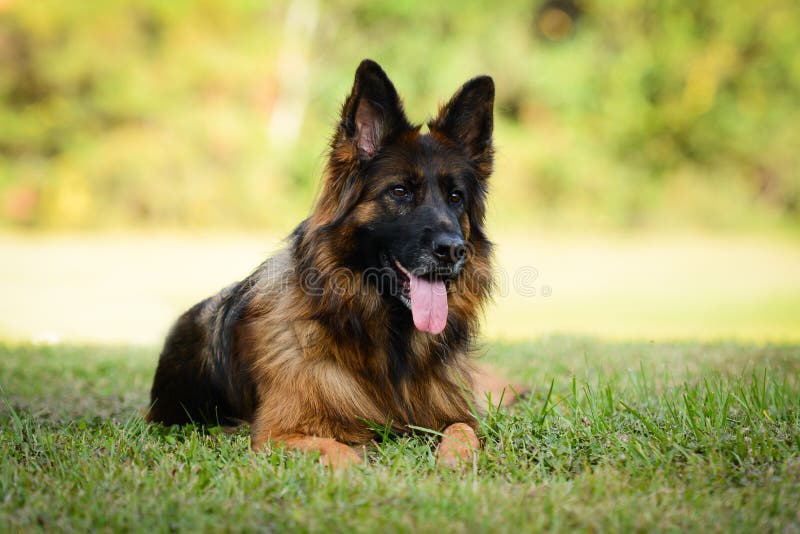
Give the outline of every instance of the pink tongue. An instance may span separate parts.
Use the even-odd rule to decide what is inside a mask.
[[[412,315],[416,328],[421,331],[438,334],[446,327],[448,308],[446,287],[442,281],[429,281],[412,275],[410,277],[410,295]]]

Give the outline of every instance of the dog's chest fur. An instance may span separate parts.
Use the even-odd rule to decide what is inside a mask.
[[[399,333],[390,324],[392,318],[384,300],[378,294],[360,301],[371,302],[370,316],[359,318],[364,334],[352,340],[343,329],[314,318],[313,300],[295,294],[303,291],[293,278],[291,259],[280,255],[264,273],[272,282],[262,276],[251,294],[247,313],[237,332],[237,360],[250,371],[261,404],[267,407],[253,423],[258,432],[268,427],[274,435],[290,430],[330,436],[348,443],[361,443],[376,434],[373,428],[390,426],[399,431],[407,431],[410,425],[439,430],[454,422],[472,420],[467,394],[470,390],[470,369],[465,356],[411,328]]]

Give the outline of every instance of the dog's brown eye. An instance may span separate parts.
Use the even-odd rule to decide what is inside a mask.
[[[395,186],[391,189],[391,193],[395,198],[402,199],[408,198],[410,194],[408,190],[403,186]]]
[[[455,190],[449,194],[449,195],[448,199],[451,204],[455,205],[460,204],[463,200],[463,195],[461,191]]]

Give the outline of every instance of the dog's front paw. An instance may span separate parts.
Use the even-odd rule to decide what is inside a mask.
[[[362,457],[358,454],[349,446],[339,443],[334,443],[321,448],[320,462],[334,470],[344,469],[362,463]]]
[[[447,427],[443,433],[444,435],[437,451],[437,465],[447,468],[454,469],[467,467],[480,448],[480,443],[472,427],[464,423],[456,423]]]

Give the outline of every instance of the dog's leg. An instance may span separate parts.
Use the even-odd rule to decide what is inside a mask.
[[[480,448],[480,443],[472,427],[465,423],[456,423],[447,427],[443,432],[443,437],[437,451],[437,463],[448,468],[456,468],[466,464]]]
[[[251,437],[251,446],[254,451],[263,450],[271,440],[278,446],[291,447],[303,451],[310,452],[315,451],[320,453],[320,462],[335,469],[343,468],[361,463],[362,459],[352,448],[332,438],[326,438],[302,434],[288,434],[270,437],[264,437],[262,432],[260,436],[254,433]]]

